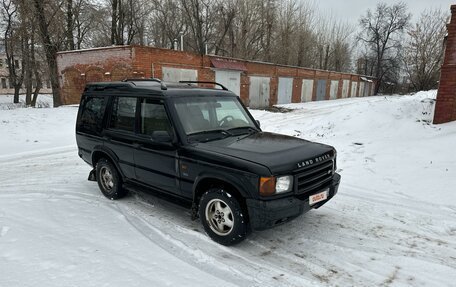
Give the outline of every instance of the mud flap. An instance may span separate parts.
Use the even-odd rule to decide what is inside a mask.
[[[92,169],[89,174],[88,179],[90,181],[96,181],[96,173],[95,169]]]
[[[194,202],[192,203],[191,212],[191,220],[193,221],[199,218],[198,213],[198,205]]]

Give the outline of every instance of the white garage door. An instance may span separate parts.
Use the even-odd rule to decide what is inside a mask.
[[[169,82],[190,81],[197,81],[197,70],[191,69],[172,68],[170,67],[164,67],[162,68],[163,76],[163,81]]]
[[[288,104],[292,102],[292,96],[293,82],[293,78],[279,77],[278,92],[278,99],[277,104]]]
[[[342,93],[342,98],[346,98],[348,97],[349,83],[351,81],[347,80],[343,80]]]
[[[240,71],[224,70],[216,70],[215,73],[215,78],[216,82],[221,84],[225,86],[229,90],[233,92],[237,95],[240,96],[240,77],[241,73]],[[220,88],[217,85],[216,88]]]
[[[308,102],[312,101],[313,90],[314,80],[303,79],[302,83],[301,98],[301,102]]]
[[[332,80],[330,86],[330,99],[332,100],[337,98],[337,97],[339,82],[338,80]]]
[[[358,82],[352,82],[351,93],[351,97],[356,97],[357,93],[357,90]]]
[[[359,97],[364,97],[364,96],[365,83],[364,82],[360,82],[359,85]]]
[[[264,108],[269,107],[270,84],[270,77],[256,77],[250,77],[249,98],[249,108]]]

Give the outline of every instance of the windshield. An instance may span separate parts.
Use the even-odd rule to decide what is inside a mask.
[[[212,132],[218,132],[224,135],[232,135],[232,131],[236,130],[236,134],[242,133],[242,129],[249,130],[257,130],[255,125],[245,110],[236,98],[220,97],[184,97],[175,99],[174,104],[181,123],[187,135],[204,134]]]

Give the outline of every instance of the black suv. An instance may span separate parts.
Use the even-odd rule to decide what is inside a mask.
[[[336,173],[336,152],[333,147],[296,138],[262,131],[259,122],[255,120],[236,95],[218,83],[197,82],[163,83],[156,79],[133,79],[120,82],[87,84],[81,99],[76,126],[76,136],[79,156],[93,167],[88,180],[96,180],[102,193],[111,200],[123,197],[127,190],[150,190],[167,194],[192,205],[192,219],[200,218],[206,232],[212,239],[221,244],[228,245],[240,242],[253,230],[262,230],[290,220],[313,208],[319,208],[337,193],[341,175]],[[219,85],[221,89],[199,87],[194,84]]]

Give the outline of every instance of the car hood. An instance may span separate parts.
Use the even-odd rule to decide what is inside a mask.
[[[280,134],[264,132],[260,132],[248,136],[230,137],[220,140],[197,144],[197,148],[214,153],[218,153],[260,164],[268,168],[272,174],[281,174],[293,171],[299,168],[298,164],[304,161],[314,159],[317,157],[328,154],[332,157],[334,148],[330,146]]]

